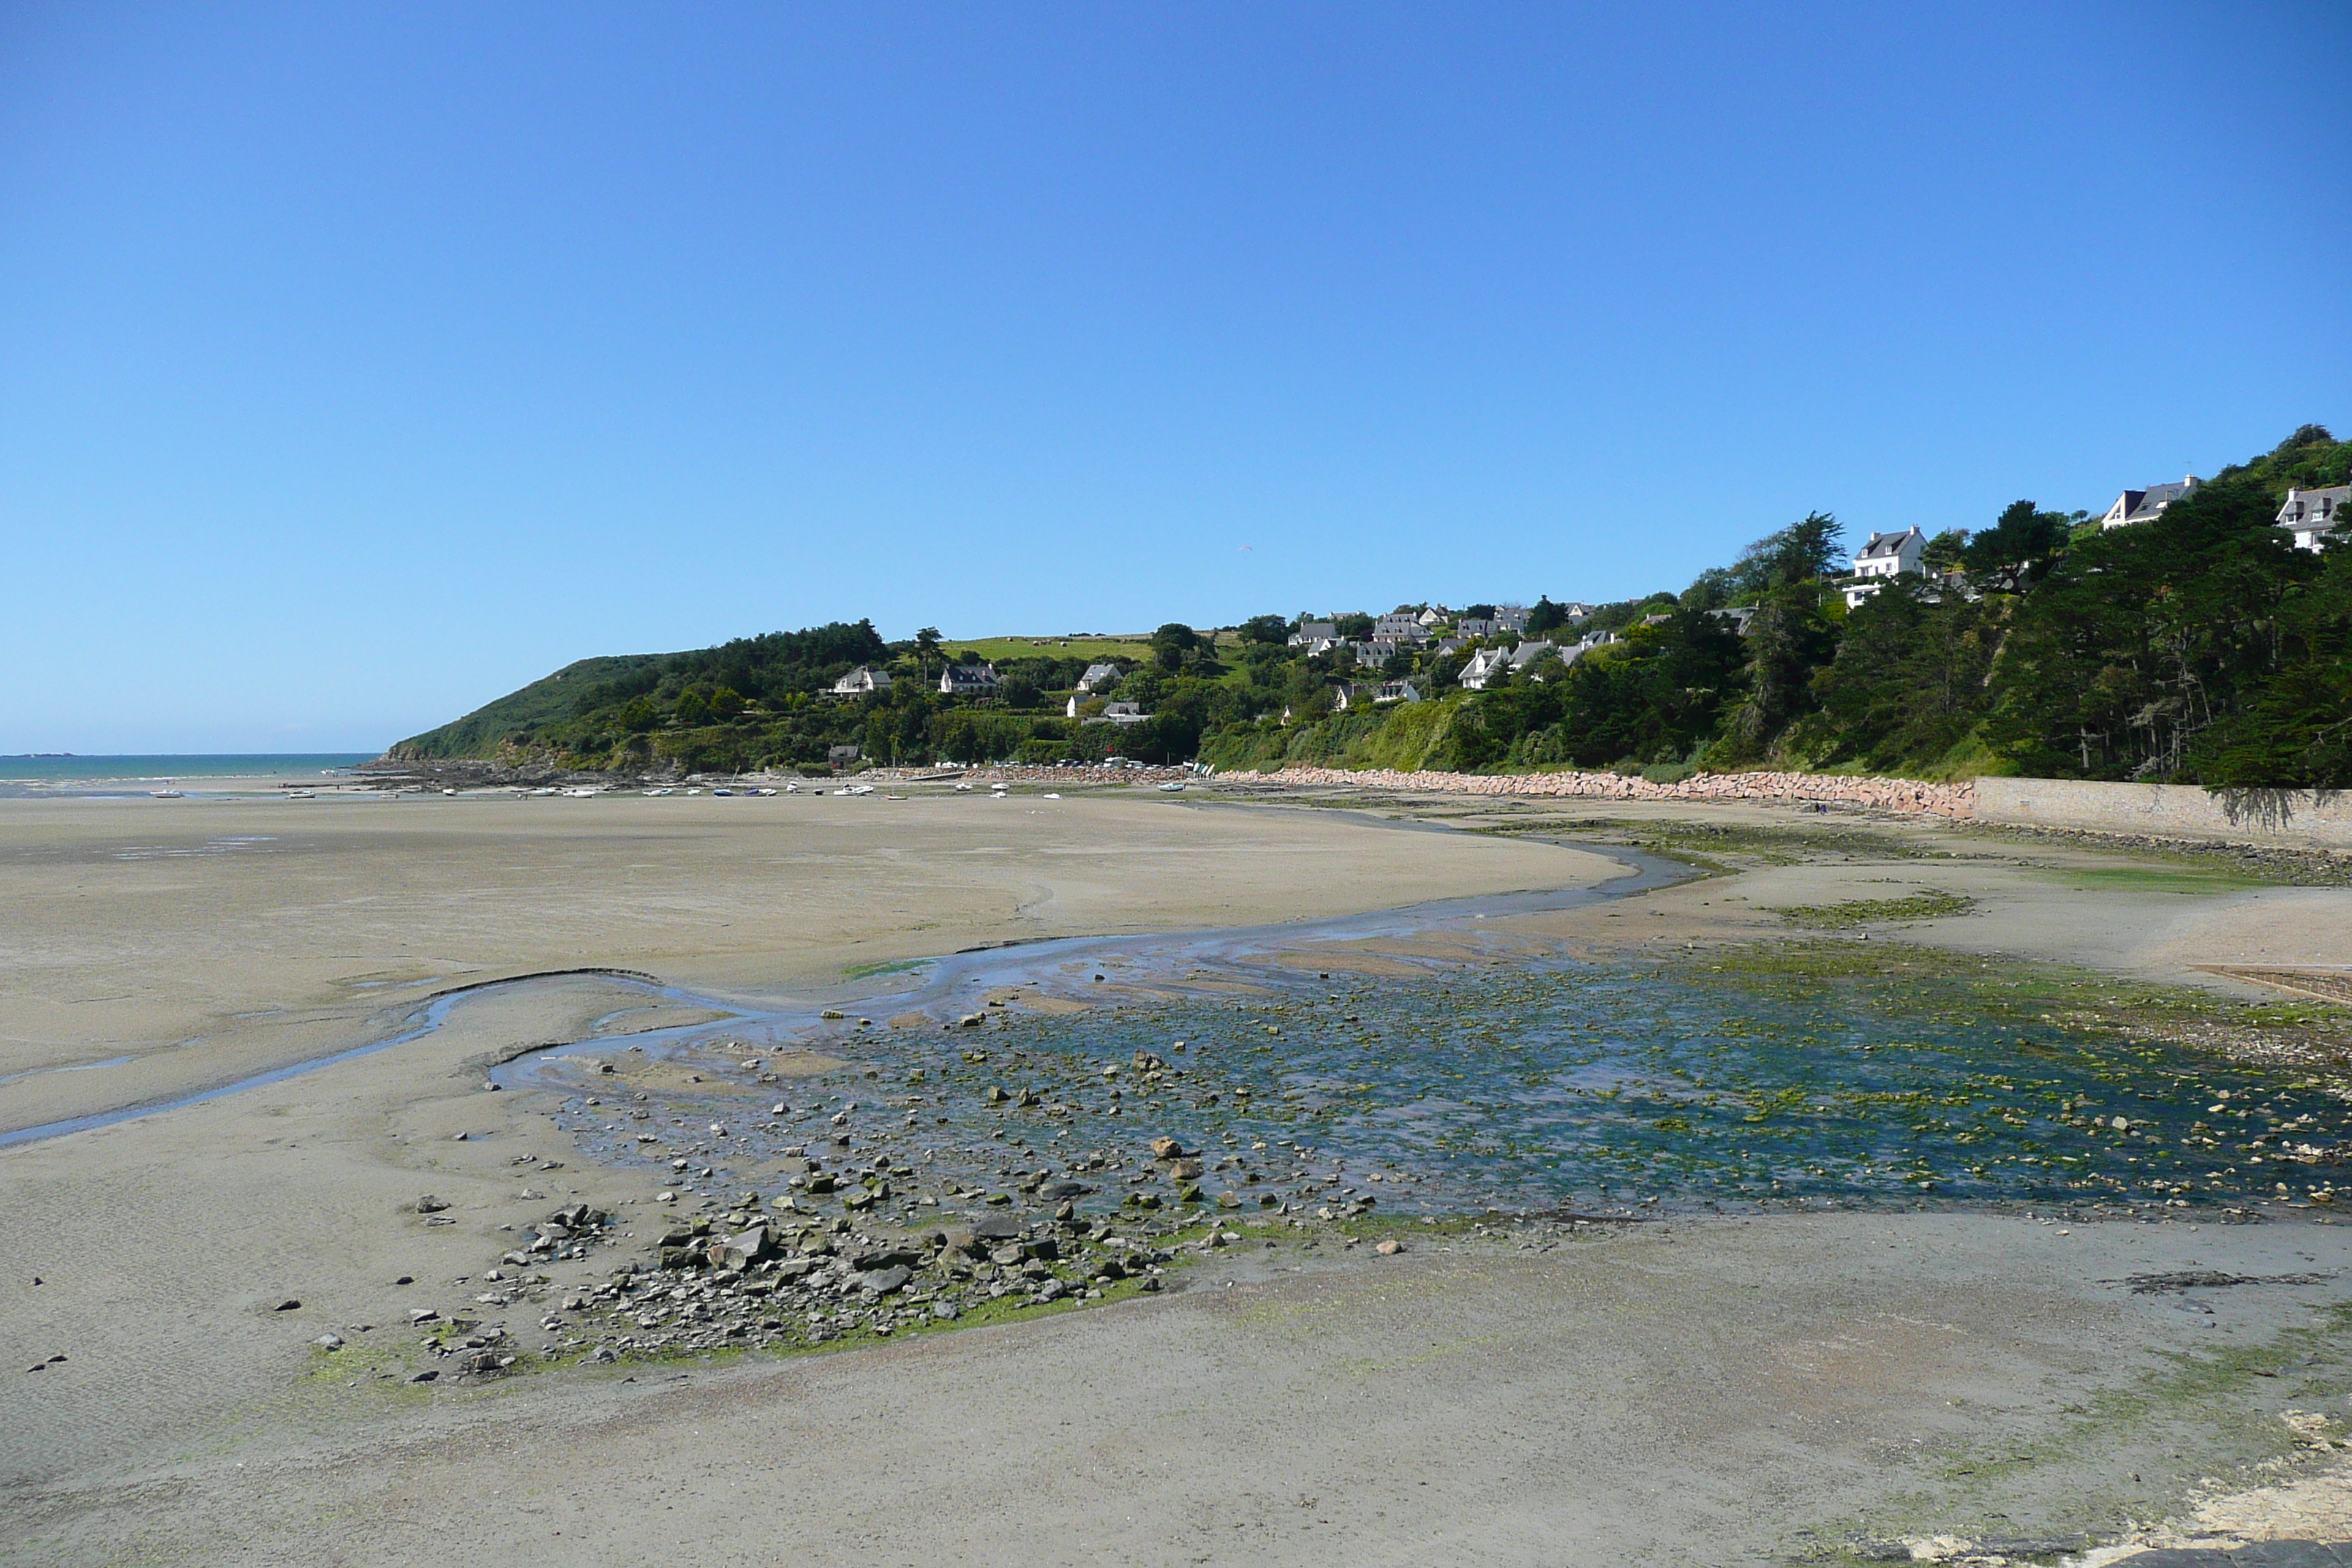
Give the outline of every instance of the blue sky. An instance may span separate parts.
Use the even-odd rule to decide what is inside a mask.
[[[2352,426],[2352,116],[2336,68],[2352,58],[2352,10],[2339,5],[1536,6],[16,5],[0,21],[0,751],[375,749],[589,653],[687,647],[767,629],[870,615],[887,636],[1125,628],[1423,600],[1622,596],[1669,586],[1815,507],[1858,528],[1981,526],[2018,496],[2068,510],[2252,455],[2308,419]]]

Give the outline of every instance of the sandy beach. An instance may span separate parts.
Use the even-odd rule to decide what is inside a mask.
[[[452,1562],[520,1546],[554,1561],[1039,1562],[1781,1562],[1937,1519],[1984,1540],[2188,1517],[2198,1497],[2326,1475],[2314,1436],[2341,1435],[2352,1247],[2322,1211],[2241,1225],[1937,1211],[1677,1218],[1638,1227],[1445,1229],[1387,1257],[1237,1218],[1235,1244],[1184,1260],[1159,1296],[824,1354],[562,1367],[461,1387],[366,1373],[399,1362],[411,1312],[479,1312],[501,1249],[554,1202],[614,1215],[614,1246],[546,1267],[551,1297],[586,1288],[667,1224],[654,1175],[583,1158],[539,1091],[484,1092],[481,1065],[539,1044],[653,1028],[691,1016],[621,982],[579,975],[485,994],[415,1041],[180,1109],[0,1150],[0,1224],[16,1242],[0,1296],[0,1462],[9,1562]],[[1276,804],[1104,791],[1007,800],[909,791],[909,798],[0,801],[0,1131],[167,1100],[388,1036],[430,994],[509,976],[596,967],[637,972],[716,1001],[829,996],[877,964],[1040,937],[1255,925],[1505,891],[1603,887],[1625,868],[1551,825],[1374,799]],[[1944,893],[1969,912],[1871,930],[1874,939],[2084,969],[2245,1001],[2276,994],[2217,968],[2344,964],[2352,953],[2352,893],[2086,846],[1995,839],[1942,824],[1880,820],[1801,854],[1720,848],[1715,874],[1627,900],[1492,921],[1455,943],[1490,962],[1556,951],[1672,954],[1790,935],[1782,910]],[[1768,807],[1613,808],[1624,820],[1811,831]],[[1368,966],[1410,942],[1303,943],[1297,963]],[[2216,1270],[2238,1285],[2136,1292],[2131,1277]]]

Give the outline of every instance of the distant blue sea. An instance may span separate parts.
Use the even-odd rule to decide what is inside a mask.
[[[319,777],[373,759],[375,753],[278,753],[242,754],[37,756],[0,755],[0,795],[52,794],[101,794],[166,786],[201,787],[205,781],[257,777]]]

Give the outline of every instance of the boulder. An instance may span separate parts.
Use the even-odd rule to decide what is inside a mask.
[[[907,1284],[912,1277],[912,1269],[902,1266],[896,1266],[856,1275],[855,1282],[859,1289],[879,1295],[893,1293]]]
[[[763,1226],[758,1226],[724,1239],[710,1242],[708,1247],[708,1258],[714,1268],[740,1270],[749,1268],[768,1255],[771,1249],[771,1232]]]

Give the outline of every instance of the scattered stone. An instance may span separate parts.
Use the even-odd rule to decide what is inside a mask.
[[[289,1298],[283,1300],[272,1310],[278,1312],[292,1311],[299,1309],[302,1304],[299,1299]]]
[[[1395,1256],[1407,1250],[1404,1244],[1393,1238],[1382,1239],[1377,1245],[1374,1251],[1382,1256]]]
[[[323,1349],[331,1352],[339,1350],[343,1347],[345,1342],[338,1335],[331,1332],[318,1337],[313,1342]]]
[[[432,1214],[445,1210],[451,1206],[448,1201],[429,1194],[419,1197],[415,1205],[415,1211],[421,1215]]]
[[[438,1370],[428,1368],[411,1376],[408,1380],[411,1384],[427,1384],[436,1381],[439,1375]]]

